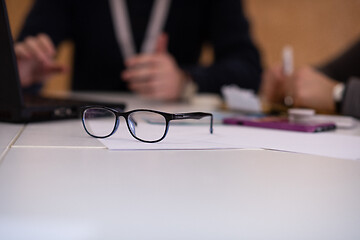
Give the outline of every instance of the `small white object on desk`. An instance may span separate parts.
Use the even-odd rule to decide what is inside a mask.
[[[315,114],[315,110],[313,109],[292,108],[288,110],[289,119],[290,121],[303,122],[309,121],[324,122],[331,122],[335,124],[337,128],[352,128],[356,126],[357,120],[352,117],[348,116],[329,115],[321,114]]]
[[[253,90],[247,89],[243,89],[235,85],[230,85],[226,86],[223,86],[221,90],[223,95],[225,99],[225,101],[229,109],[234,110],[253,113],[261,113],[262,109],[260,100]]]
[[[311,109],[303,109],[297,108],[293,108],[288,110],[289,120],[293,122],[305,122],[311,119],[315,114],[315,110]]]
[[[314,116],[314,120],[319,121],[326,121],[335,123],[335,125],[339,128],[352,128],[356,126],[357,122],[357,120],[352,117],[348,116],[327,115],[326,115],[318,114]]]

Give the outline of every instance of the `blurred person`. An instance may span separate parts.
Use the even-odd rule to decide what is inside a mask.
[[[293,101],[293,107],[311,108],[323,113],[349,115],[360,119],[360,40],[359,40],[336,58],[324,65],[318,68],[310,66],[304,66],[296,70],[292,76],[288,77],[283,74],[283,65],[277,65],[272,67],[265,71],[263,75],[260,93],[261,97],[265,102],[276,105],[283,104],[285,98],[290,94]]]
[[[261,74],[259,54],[250,37],[248,22],[244,16],[241,1],[237,0],[175,0],[171,1],[163,32],[158,35],[154,53],[139,53],[127,58],[124,53],[129,49],[119,46],[117,39],[116,17],[111,1],[122,1],[118,0],[99,1],[95,0],[36,0],[34,5],[26,20],[24,27],[15,46],[21,81],[24,87],[40,85],[53,74],[66,72],[68,68],[56,62],[55,57],[57,52],[56,48],[62,41],[70,39],[74,42],[75,49],[72,82],[72,90],[121,91],[131,91],[151,99],[170,100],[178,100],[184,97],[189,90],[196,88],[200,92],[208,92],[219,93],[222,85],[229,84],[236,84],[243,88],[258,90]],[[128,0],[126,12],[129,16],[130,28],[136,50],[138,53],[144,39],[152,8],[156,0]],[[208,67],[200,66],[198,62],[202,47],[205,42],[211,43],[214,49],[214,63]]]

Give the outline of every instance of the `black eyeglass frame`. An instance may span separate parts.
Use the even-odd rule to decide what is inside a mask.
[[[168,132],[169,126],[170,121],[174,120],[197,119],[201,119],[205,117],[210,117],[210,133],[213,134],[213,114],[209,113],[201,112],[175,113],[175,114],[158,111],[154,110],[146,109],[137,109],[126,112],[122,112],[110,107],[102,106],[86,106],[81,109],[81,117],[83,126],[86,132],[91,136],[97,138],[103,139],[109,137],[114,134],[117,130],[119,125],[119,117],[124,117],[126,121],[127,126],[130,133],[134,138],[142,142],[149,143],[154,143],[162,141],[166,136]],[[141,139],[134,135],[130,127],[129,120],[130,115],[136,112],[150,112],[162,115],[165,119],[166,126],[165,131],[162,137],[156,140],[150,141]],[[93,108],[96,109],[104,109],[108,111],[113,113],[115,117],[115,122],[114,127],[110,134],[103,136],[97,136],[92,134],[87,130],[85,122],[85,115],[86,111]]]

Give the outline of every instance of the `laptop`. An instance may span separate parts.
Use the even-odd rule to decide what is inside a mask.
[[[125,103],[110,103],[78,100],[74,99],[54,98],[49,98],[36,95],[37,96],[26,96],[23,92],[21,86],[17,67],[17,63],[14,51],[12,35],[11,34],[5,0],[0,0],[0,121],[24,123],[25,122],[43,121],[73,118],[79,118],[82,107],[88,105],[103,105],[112,107],[118,110],[125,110]]]

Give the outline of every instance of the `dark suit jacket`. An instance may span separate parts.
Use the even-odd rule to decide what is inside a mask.
[[[243,14],[243,9],[240,0],[173,0],[171,5],[168,19],[164,30],[169,36],[169,51],[175,58],[180,66],[190,74],[199,87],[199,91],[206,92],[219,92],[222,85],[235,83],[242,87],[258,90],[261,72],[259,55],[250,38],[248,23]],[[56,45],[66,39],[71,39],[75,43],[74,69],[72,86],[74,90],[128,90],[125,84],[119,77],[124,68],[121,53],[115,37],[108,0],[37,0],[27,19],[19,39],[21,40],[30,35],[35,35],[42,32],[49,34]],[[149,0],[129,0],[128,5],[132,28],[137,48],[141,45],[153,2]],[[202,46],[206,41],[213,45],[215,53],[215,63],[208,67],[199,66],[198,61]]]
[[[339,112],[345,115],[348,115],[360,118],[360,39],[352,45],[352,46],[339,56],[325,65],[319,69],[331,78],[336,80],[342,82],[346,83],[346,86],[342,102],[340,106]]]

